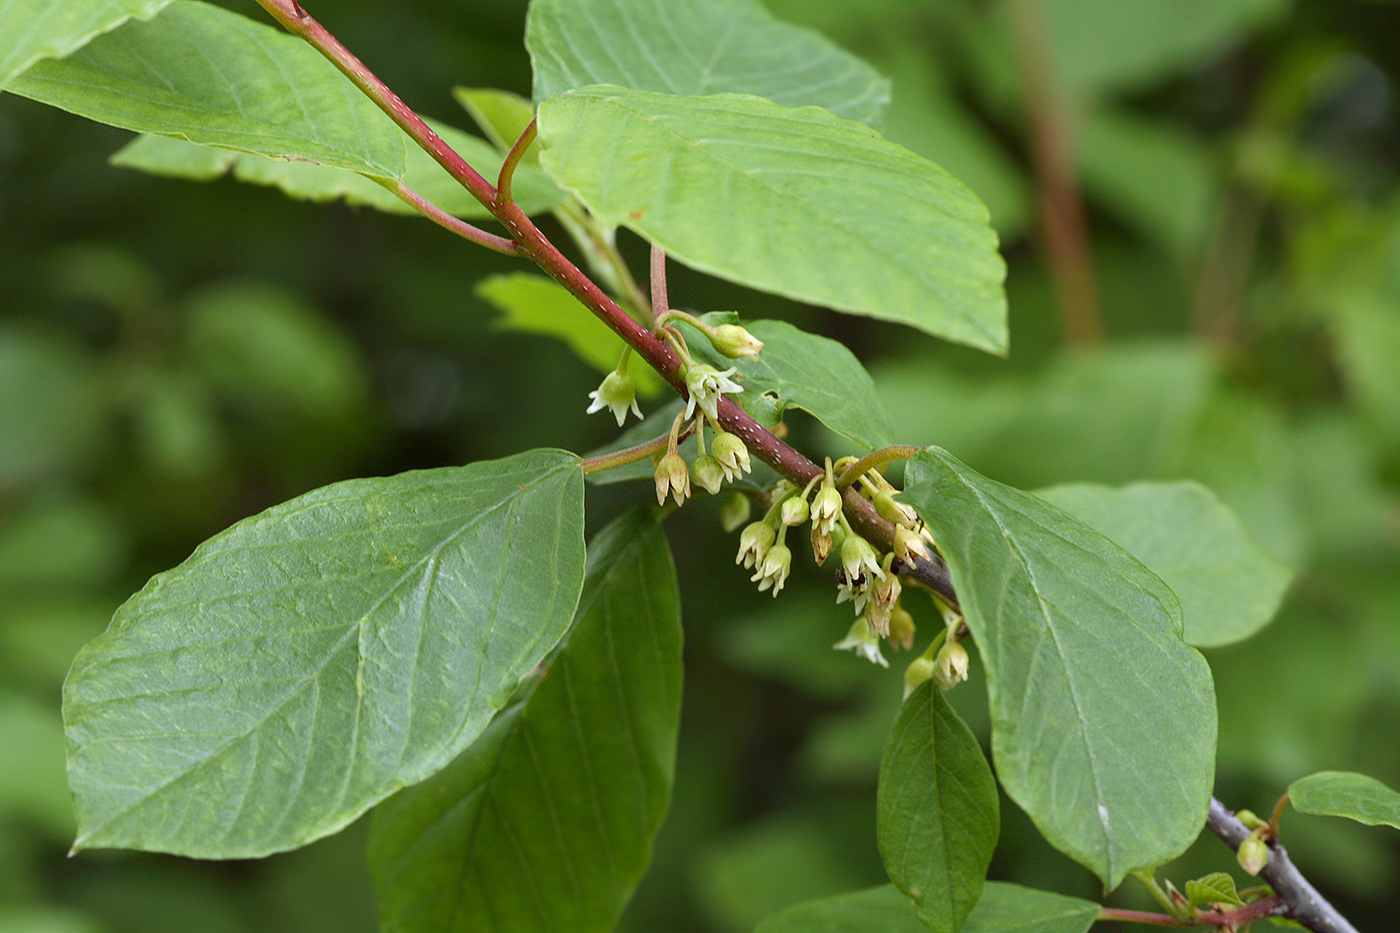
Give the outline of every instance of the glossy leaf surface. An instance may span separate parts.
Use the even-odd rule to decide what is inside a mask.
[[[1289,797],[1294,808],[1304,813],[1344,817],[1369,825],[1386,825],[1400,829],[1400,794],[1374,778],[1351,772],[1326,771],[1313,774],[1294,782],[1289,788]]]
[[[648,509],[638,509],[610,524],[590,545],[588,571],[575,628],[526,699],[497,718],[485,736],[436,777],[385,802],[376,813],[370,844],[385,930],[496,933],[550,930],[609,932],[649,861],[652,841],[669,801],[680,709],[682,640],[677,583],[665,535]]]
[[[534,68],[536,101],[586,85],[605,84],[678,95],[753,94],[787,106],[817,105],[843,117],[879,127],[890,98],[890,82],[865,63],[815,32],[775,20],[757,0],[536,0],[530,7],[526,39]]]
[[[1180,610],[1170,590],[1143,566],[1101,535],[1037,497],[982,477],[939,448],[927,448],[909,461],[904,499],[920,511],[948,561],[966,619],[985,667],[993,727],[993,753],[1001,783],[1051,843],[1094,871],[1111,889],[1132,869],[1158,865],[1185,850],[1203,826],[1213,778],[1216,720],[1212,680],[1204,659],[1181,640]]]
[[[1247,639],[1272,619],[1293,576],[1290,570],[1260,549],[1234,516],[1209,490],[1195,482],[1137,483],[1119,489],[1085,484],[1059,486],[1038,492],[1043,498],[1087,524],[1133,555],[1170,587],[1180,601],[1186,642],[1205,648]]]
[[[432,775],[474,739],[566,629],[577,602],[583,572],[581,468],[576,455],[543,449],[492,462],[336,483],[248,518],[201,545],[184,564],[155,578],[118,610],[110,629],[81,652],[67,680],[64,709],[79,824],[78,847],[117,846],[212,857],[251,857],[298,846],[337,830],[390,793]]]
[[[399,178],[405,170],[405,151],[400,130],[323,57],[299,38],[206,3],[178,0],[149,22],[130,21],[118,30],[99,37],[65,59],[39,61],[7,90],[100,122],[140,132],[154,133],[286,159],[299,159],[348,168],[373,177]]]
[[[61,58],[71,53],[98,35],[116,28],[131,17],[148,18],[160,11],[171,0],[61,0],[0,0],[0,87],[42,58]]]
[[[607,223],[628,226],[690,266],[744,285],[844,311],[904,323],[940,337],[998,354],[1007,348],[1003,266],[984,206],[960,183],[932,163],[886,141],[866,127],[813,107],[785,108],[760,98],[732,95],[688,98],[597,85],[552,98],[539,106],[541,161],[547,171]]]
[[[956,933],[979,900],[1000,828],[996,782],[976,738],[929,681],[906,699],[884,752],[880,770],[877,810],[880,851],[891,880],[913,900],[915,912],[928,928],[943,933]]]

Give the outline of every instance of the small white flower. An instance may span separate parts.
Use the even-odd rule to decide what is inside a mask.
[[[585,413],[591,414],[606,408],[611,409],[619,426],[623,424],[629,409],[641,420],[642,415],[636,401],[635,386],[631,377],[626,373],[612,371],[603,381],[598,389],[588,394],[592,402]]]
[[[811,517],[814,528],[824,535],[829,536],[835,527],[842,510],[842,498],[832,482],[824,479],[813,499],[811,507]]]
[[[879,639],[871,632],[869,626],[863,618],[858,618],[851,627],[845,639],[833,645],[834,650],[851,650],[875,664],[888,668],[889,664],[881,652]]]
[[[741,532],[739,553],[735,560],[736,564],[742,563],[745,568],[754,568],[764,557],[776,539],[776,531],[773,526],[764,521],[758,521],[749,525]]]
[[[741,439],[737,435],[719,430],[714,436],[711,447],[711,452],[725,470],[726,479],[731,482],[752,469],[749,452]]]
[[[721,371],[701,362],[691,365],[685,376],[686,384],[689,397],[684,414],[685,419],[692,417],[697,406],[711,418],[717,418],[717,405],[719,397],[725,393],[739,393],[743,391],[742,386],[730,379],[738,370],[734,367]]]

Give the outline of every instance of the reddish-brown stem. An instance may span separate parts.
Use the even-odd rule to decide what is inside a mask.
[[[519,255],[519,250],[513,241],[480,229],[446,212],[400,181],[385,182],[386,187],[424,216],[448,230],[472,242],[505,255]]]
[[[688,397],[677,354],[657,334],[638,323],[554,246],[511,198],[497,198],[497,190],[424,124],[420,117],[293,0],[257,0],[288,31],[303,38],[324,55],[492,213],[507,228],[518,252],[536,263],[628,343],[683,399]],[[718,421],[726,430],[739,436],[753,455],[798,485],[804,485],[823,469],[786,444],[754,420],[734,402],[721,398],[718,405]],[[852,527],[882,550],[893,550],[895,527],[877,514],[872,503],[850,488],[843,492],[845,510]],[[906,568],[908,573],[957,606],[956,598],[947,566],[936,557]]]
[[[495,188],[449,146],[406,104],[342,44],[294,0],[256,0],[275,20],[290,32],[302,38],[323,54],[364,93],[388,114],[390,118],[484,206],[491,207],[496,193]]]
[[[1057,79],[1042,0],[1013,0],[1010,8],[1030,132],[1032,161],[1037,182],[1042,237],[1048,254],[1065,337],[1070,344],[1090,345],[1102,342],[1103,332],[1085,214],[1073,167],[1069,113]]]
[[[1096,921],[1121,921],[1152,925],[1175,927],[1186,927],[1192,924],[1176,919],[1168,914],[1106,907],[1101,906]]]
[[[1278,838],[1280,820],[1285,808],[1290,801],[1290,796],[1288,792],[1285,792],[1276,803],[1265,831],[1265,841]]]
[[[513,202],[512,188],[513,176],[516,168],[537,134],[537,121],[532,119],[505,157],[498,178],[496,197],[497,205]]]

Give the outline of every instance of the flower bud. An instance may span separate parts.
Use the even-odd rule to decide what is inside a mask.
[[[1258,875],[1262,868],[1266,866],[1269,860],[1269,853],[1267,845],[1258,835],[1251,835],[1242,842],[1237,850],[1237,860],[1242,869],[1252,876]]]
[[[833,484],[824,479],[811,503],[811,518],[815,529],[820,529],[824,535],[830,535],[842,510],[842,497]]]
[[[925,682],[931,679],[934,673],[934,661],[926,656],[920,656],[907,666],[904,677],[904,699],[908,698],[915,690]]]
[[[690,493],[690,472],[683,458],[676,451],[672,450],[662,457],[657,463],[655,474],[656,490],[659,504],[664,504],[668,493],[673,494],[676,504],[681,505]]]
[[[896,501],[890,491],[881,491],[874,496],[873,503],[878,514],[893,524],[911,528],[916,527],[919,520],[917,514],[910,506]]]
[[[896,606],[892,611],[890,617],[888,639],[891,645],[907,650],[911,648],[916,631],[916,625],[912,615],[901,606]]]
[[[960,644],[954,641],[948,641],[943,645],[934,661],[934,678],[937,689],[945,692],[968,678],[969,658],[967,650]]]
[[[809,507],[807,501],[800,495],[795,495],[783,501],[780,510],[781,519],[784,525],[791,526],[802,524],[809,518]]]
[[[696,457],[691,466],[691,476],[695,483],[712,495],[718,493],[725,478],[725,471],[714,455],[704,454]]]
[[[722,527],[727,532],[732,532],[737,529],[748,520],[751,512],[751,501],[748,496],[736,492],[726,497],[720,508],[719,516]]]
[[[757,358],[764,345],[742,326],[730,324],[724,324],[709,328],[707,335],[713,347],[727,358]]]

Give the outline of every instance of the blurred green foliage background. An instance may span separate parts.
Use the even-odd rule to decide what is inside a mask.
[[[1400,6],[1359,0],[992,0],[767,0],[775,14],[821,29],[895,78],[888,135],[960,176],[989,204],[1010,265],[1012,356],[998,361],[885,325],[765,298],[676,267],[670,293],[678,306],[784,318],[847,343],[874,372],[903,442],[940,444],[988,475],[1029,489],[1058,482],[1190,477],[1210,485],[1299,577],[1277,622],[1247,644],[1209,651],[1222,716],[1217,796],[1265,814],[1288,782],[1323,767],[1359,770],[1400,788],[1400,508]],[[180,562],[200,540],[244,516],[331,480],[496,457],[541,445],[586,451],[610,439],[610,419],[582,415],[598,376],[559,343],[504,328],[473,286],[484,274],[521,268],[417,220],[301,203],[227,180],[201,185],[150,178],[104,165],[129,135],[0,95],[0,933],[350,931],[376,928],[359,827],[295,853],[255,862],[214,864],[128,853],[65,855],[72,833],[58,702],[71,656],[152,573]],[[708,501],[671,519],[688,634],[686,707],[674,804],[626,930],[742,932],[785,904],[883,881],[874,835],[874,785],[880,750],[900,700],[900,677],[829,649],[850,623],[820,571],[801,570],[778,601],[753,592]],[[315,13],[419,111],[467,127],[453,85],[530,90],[521,0],[342,1]],[[1022,92],[1034,50],[1048,52],[1061,105],[1050,124],[1065,132],[1086,210],[1104,341],[1068,340],[1038,209],[1035,136],[1044,96]],[[1400,908],[1400,846],[1389,831],[1288,814],[1282,835],[1296,861],[1361,929],[1385,929]],[[1099,898],[1092,876],[1046,846],[1009,801],[993,877]],[[1209,837],[1164,873],[1177,881],[1233,865],[1228,852]],[[650,487],[625,484],[591,489],[594,528]],[[985,739],[986,713],[975,675],[951,699]],[[833,455],[850,452],[797,415],[790,425],[800,447]],[[623,234],[635,270],[644,269],[642,244]],[[1113,903],[1145,904],[1126,888]]]

